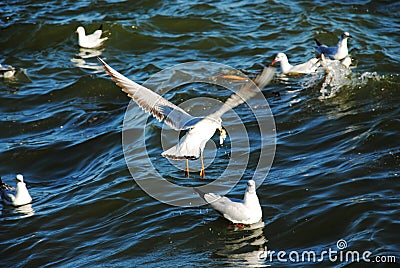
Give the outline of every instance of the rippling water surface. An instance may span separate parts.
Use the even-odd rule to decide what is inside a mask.
[[[312,263],[283,263],[278,260],[260,259],[258,254],[264,249],[287,252],[312,250],[319,253],[330,248],[337,251],[337,240],[345,239],[348,251],[372,251],[371,260],[377,256],[395,256],[400,263],[399,245],[400,102],[400,4],[395,1],[263,1],[4,1],[0,3],[0,61],[20,69],[15,78],[0,80],[0,150],[0,174],[8,184],[13,184],[15,174],[23,173],[33,199],[33,213],[0,205],[0,249],[1,267],[92,266],[222,266],[304,266]],[[133,180],[124,158],[121,135],[124,115],[130,99],[99,69],[95,56],[100,56],[116,69],[141,84],[163,68],[190,61],[212,61],[228,65],[253,76],[279,52],[285,52],[292,63],[299,63],[314,56],[313,37],[334,46],[343,30],[350,32],[349,48],[355,64],[349,73],[327,84],[323,76],[277,77],[262,91],[269,102],[276,124],[276,155],[271,169],[257,191],[262,205],[265,226],[251,230],[230,228],[229,223],[208,207],[188,208],[169,206],[149,197]],[[229,142],[216,150],[216,157],[206,171],[208,176],[202,181],[196,172],[187,180],[181,171],[161,157],[160,136],[162,125],[149,117],[145,137],[152,161],[168,181],[194,186],[210,182],[224,170],[229,160]],[[223,102],[231,91],[193,83],[168,92],[166,96],[176,104],[195,98],[216,96]],[[101,23],[109,38],[104,47],[96,50],[79,49],[74,31],[80,24],[93,32]],[[229,194],[241,198],[247,180],[254,175],[258,149],[255,141],[248,166],[240,182]],[[234,109],[242,119],[250,136],[257,135],[257,128],[245,104]],[[350,262],[331,261],[325,257],[322,266],[348,266]],[[138,177],[146,179],[146,171],[138,165]],[[132,151],[140,149],[138,144],[132,143]]]

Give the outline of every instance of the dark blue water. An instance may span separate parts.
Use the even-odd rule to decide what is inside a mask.
[[[394,256],[399,264],[399,238],[400,102],[400,4],[392,1],[298,1],[208,2],[166,1],[2,1],[0,5],[0,60],[19,69],[14,79],[0,79],[0,176],[13,186],[16,173],[23,173],[33,200],[33,214],[1,205],[0,227],[0,267],[151,266],[232,266],[306,266],[314,264],[322,267],[364,266],[366,262],[332,261],[326,256],[319,261],[280,261],[275,253],[272,260],[259,257],[264,250],[292,252],[339,250],[336,243],[343,238],[348,245],[343,251],[371,252],[369,258],[375,267],[386,267],[376,257]],[[324,84],[323,76],[277,77],[263,92],[273,114],[276,128],[276,149],[272,168],[264,171],[266,178],[257,190],[263,212],[264,227],[248,230],[236,229],[208,207],[183,207],[169,206],[147,195],[134,180],[125,161],[122,142],[123,122],[129,99],[99,67],[95,55],[99,55],[117,70],[141,84],[156,73],[174,65],[191,61],[210,61],[228,65],[253,77],[280,52],[285,52],[294,65],[314,56],[314,37],[333,46],[343,30],[350,32],[349,49],[355,64],[349,74],[330,84]],[[187,179],[182,171],[160,156],[162,125],[152,118],[147,118],[145,138],[151,161],[166,180],[178,185],[195,186],[211,182],[227,168],[235,144],[228,139],[223,147],[211,147],[219,141],[216,134],[205,153],[216,156],[206,168],[206,180],[201,180],[196,171]],[[241,197],[247,181],[257,172],[256,164],[260,157],[260,133],[247,104],[235,108],[252,141],[251,153],[241,180],[229,194],[234,197]],[[174,103],[189,102],[197,111],[206,110],[195,98],[206,97],[224,101],[232,94],[229,90],[203,84],[188,84],[169,91],[165,96]],[[87,51],[79,49],[74,31],[80,24],[93,32],[101,23],[109,38],[102,49]],[[144,180],[150,177],[139,153],[130,156],[137,161],[135,177]],[[225,127],[233,129],[237,122],[227,113]],[[141,144],[132,142],[131,151],[142,150]],[[321,99],[323,87],[332,94]],[[142,128],[142,124],[133,120],[133,127]],[[193,161],[193,169],[199,166],[198,161]],[[155,87],[162,94],[162,84]]]

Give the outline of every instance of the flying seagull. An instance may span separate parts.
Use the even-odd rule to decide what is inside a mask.
[[[203,199],[214,209],[218,212],[225,218],[235,224],[242,224],[249,225],[257,223],[262,220],[262,210],[256,193],[255,182],[254,180],[249,180],[247,184],[248,185],[243,200],[231,199],[230,198],[213,193],[205,193],[195,187],[194,189],[200,196]]]
[[[296,65],[292,65],[290,64],[286,54],[284,53],[278,53],[274,60],[272,61],[271,65],[273,65],[277,62],[280,62],[282,75],[283,74],[306,74],[315,73],[320,64],[319,59],[315,58],[313,58],[306,62],[301,64]]]
[[[352,37],[348,32],[343,32],[339,41],[336,47],[329,47],[325,45],[320,43],[317,39],[314,39],[315,42],[317,46],[316,48],[318,52],[318,53],[323,54],[333,60],[341,60],[347,57],[348,53],[347,40]]]
[[[26,185],[23,180],[23,176],[19,173],[16,177],[17,184],[16,185],[16,189],[10,186],[5,183],[0,179],[0,194],[3,201],[6,204],[14,206],[20,206],[25,205],[31,203],[32,199],[26,187]]]
[[[274,68],[266,67],[254,80],[249,82],[242,86],[236,94],[232,94],[222,106],[215,112],[205,117],[193,117],[185,111],[151,90],[132,81],[115,70],[106,63],[100,58],[98,58],[105,70],[122,90],[130,97],[145,111],[151,114],[160,121],[164,121],[168,126],[175,130],[187,130],[186,134],[180,140],[178,144],[163,152],[161,156],[174,160],[186,160],[186,176],[189,176],[189,165],[188,160],[194,160],[200,157],[201,163],[200,177],[205,178],[203,155],[203,151],[207,142],[214,134],[216,130],[220,131],[222,137],[226,136],[221,124],[222,122],[221,116],[226,112],[243,103],[248,99],[254,96],[258,92],[258,88],[264,88],[272,80],[274,73]]]
[[[94,33],[86,35],[84,27],[80,26],[79,26],[75,32],[76,33],[78,34],[78,42],[80,47],[85,48],[95,48],[101,46],[105,40],[106,41],[108,37],[101,38],[102,32],[103,34],[102,28],[102,24],[99,29],[94,32]]]

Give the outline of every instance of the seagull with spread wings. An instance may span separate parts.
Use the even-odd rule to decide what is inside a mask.
[[[103,65],[105,70],[122,90],[130,97],[145,111],[151,114],[160,121],[164,121],[168,126],[175,130],[186,130],[187,132],[180,140],[178,144],[163,152],[161,156],[174,160],[186,160],[186,176],[189,176],[189,165],[188,160],[194,160],[200,158],[201,162],[201,166],[200,177],[205,178],[203,155],[203,151],[207,142],[214,134],[216,130],[220,130],[221,136],[225,136],[225,131],[222,127],[222,121],[221,116],[226,112],[245,102],[245,101],[254,96],[271,81],[275,72],[275,68],[267,67],[252,81],[250,81],[242,86],[239,91],[231,95],[225,103],[215,112],[205,117],[196,117],[192,116],[182,109],[167,100],[153,91],[143,86],[138,84],[116,71],[100,58],[98,58],[99,62]]]

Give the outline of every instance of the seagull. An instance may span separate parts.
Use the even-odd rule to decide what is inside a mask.
[[[294,66],[289,63],[287,56],[285,53],[278,53],[274,60],[272,61],[271,65],[274,65],[276,62],[280,62],[282,75],[283,74],[308,74],[316,72],[316,71],[320,64],[319,59],[315,58],[313,58],[306,62],[301,64],[295,65]]]
[[[105,40],[106,41],[108,37],[101,38],[102,33],[103,33],[102,29],[102,25],[101,24],[100,28],[93,33],[88,35],[86,35],[84,27],[80,26],[79,26],[75,32],[76,33],[78,34],[78,42],[80,47],[87,48],[95,48],[101,46]]]
[[[3,182],[0,177],[0,194],[2,199],[5,204],[15,206],[15,207],[25,205],[31,203],[32,199],[26,187],[26,185],[23,180],[23,176],[19,173],[16,177],[17,184],[16,185],[16,190],[12,187]]]
[[[200,158],[201,162],[201,166],[200,177],[205,178],[203,155],[203,151],[207,142],[214,134],[216,130],[219,130],[222,138],[226,137],[226,133],[222,126],[222,121],[221,116],[226,112],[243,103],[248,99],[254,96],[258,92],[258,88],[264,88],[272,80],[274,73],[274,68],[266,67],[263,70],[254,80],[244,84],[236,94],[232,94],[222,106],[215,112],[205,117],[193,117],[185,111],[151,90],[134,82],[121,74],[112,68],[100,58],[98,57],[99,62],[103,65],[105,70],[122,90],[130,97],[145,111],[157,118],[159,122],[164,121],[170,127],[175,130],[184,130],[188,132],[180,139],[178,144],[163,152],[161,156],[174,160],[186,160],[186,167],[185,174],[189,177],[189,165],[188,160],[194,160]]]
[[[17,70],[13,67],[9,65],[1,64],[0,65],[0,77],[9,78],[13,76],[14,76],[14,75],[16,71]]]
[[[262,218],[262,210],[256,193],[255,182],[254,180],[249,180],[247,183],[247,189],[242,200],[233,199],[213,193],[205,193],[195,187],[194,189],[200,196],[203,199],[214,209],[218,212],[225,218],[235,224],[240,224],[249,225],[261,222]]]
[[[348,32],[343,32],[339,41],[336,47],[329,47],[325,45],[320,43],[317,39],[313,38],[317,46],[316,50],[317,49],[318,53],[323,54],[333,60],[341,60],[347,57],[348,53],[347,40],[352,37]]]

